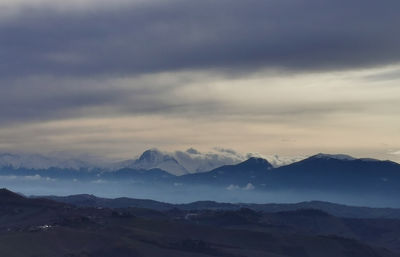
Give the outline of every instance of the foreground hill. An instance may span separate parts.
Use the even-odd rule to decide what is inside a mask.
[[[355,239],[382,246],[395,250],[400,252],[400,209],[392,209],[355,207],[322,202],[307,202],[295,204],[234,204],[205,201],[186,204],[172,204],[153,201],[125,198],[110,199],[100,198],[90,195],[76,195],[65,197],[47,197],[56,201],[83,206],[120,208],[134,210],[135,215],[141,215],[145,217],[164,217],[169,216],[175,219],[189,220],[197,224],[220,227],[261,231],[272,233],[299,233],[305,235],[333,235]],[[161,213],[139,211],[139,208],[150,209]]]
[[[153,257],[169,256],[202,257],[220,256],[235,257],[243,256],[260,257],[375,257],[399,257],[395,249],[391,250],[381,248],[382,242],[370,243],[351,238],[320,234],[317,230],[301,229],[308,221],[299,223],[298,228],[296,219],[302,220],[315,219],[316,215],[321,219],[317,228],[325,228],[330,233],[332,229],[331,220],[336,218],[311,211],[299,213],[263,214],[244,209],[233,211],[211,211],[190,213],[174,209],[163,212],[134,208],[128,208],[112,210],[105,208],[83,208],[41,199],[29,199],[5,190],[0,190],[0,256],[30,257],[35,256],[48,257],[70,257],[74,256],[85,257],[101,257],[105,256],[122,257],[134,256]],[[369,229],[368,225],[360,228]],[[344,224],[340,219],[336,222]]]

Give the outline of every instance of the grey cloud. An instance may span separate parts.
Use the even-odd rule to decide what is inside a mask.
[[[88,117],[112,117],[118,114],[122,115],[139,114],[166,113],[185,108],[190,105],[195,109],[197,105],[189,100],[179,99],[174,95],[175,90],[179,89],[182,85],[176,80],[161,82],[156,78],[146,79],[134,78],[121,81],[117,79],[103,80],[97,80],[85,78],[71,79],[63,77],[59,78],[53,76],[43,77],[23,78],[11,81],[4,79],[0,80],[0,125],[5,125],[16,122],[43,121],[57,119]]]
[[[110,105],[118,100],[123,101],[125,98],[123,92],[109,89],[96,90],[82,89],[77,91],[67,87],[55,88],[50,85],[27,85],[25,86],[10,88],[3,90],[0,96],[0,124],[4,125],[6,123],[17,121],[46,120],[54,118],[60,118],[77,117],[84,115],[83,110],[101,105]]]
[[[33,74],[47,74],[63,76],[109,76],[125,74],[135,74],[186,69],[204,69],[217,68],[231,72],[245,72],[267,67],[295,70],[337,69],[361,67],[398,62],[400,58],[400,36],[398,32],[400,2],[396,0],[377,1],[373,0],[311,0],[256,1],[222,0],[218,1],[173,0],[166,2],[151,2],[137,6],[92,11],[68,12],[61,12],[45,8],[30,9],[19,16],[0,22],[0,76],[5,77],[15,77]]]
[[[355,103],[346,101],[277,105],[237,104],[205,96],[199,100],[191,96],[181,96],[174,94],[185,86],[187,78],[168,81],[153,79],[146,81],[139,79],[140,75],[187,70],[211,70],[237,76],[267,68],[295,71],[313,71],[323,69],[355,68],[392,63],[400,61],[400,35],[397,31],[400,20],[398,13],[400,2],[396,0],[354,0],[348,1],[308,0],[255,1],[223,0],[216,1],[172,0],[167,2],[151,1],[147,3],[120,8],[73,11],[58,11],[44,6],[24,11],[14,17],[0,20],[0,125],[11,122],[83,117],[146,114],[178,115],[182,117],[217,119],[241,119],[269,121],[298,119],[292,122],[308,122],[310,117],[318,117],[337,112],[364,112],[370,103]],[[115,85],[112,78],[134,78],[133,84]],[[204,71],[197,82],[206,79]]]
[[[233,155],[238,155],[238,154],[235,150],[231,149],[229,149],[218,147],[214,147],[214,150],[221,153],[227,153]]]
[[[397,80],[400,79],[400,70],[391,70],[393,71],[382,72],[375,74],[366,76],[363,78],[369,81],[374,81],[378,82],[387,81]]]
[[[389,154],[394,155],[400,155],[400,150],[396,150],[398,151],[393,151],[389,152]]]
[[[365,101],[358,102],[342,100],[309,103],[302,101],[298,103],[288,103],[283,105],[278,103],[243,103],[239,104],[222,99],[204,97],[197,99],[193,96],[175,94],[187,85],[183,81],[173,80],[162,85],[157,85],[156,78],[154,83],[134,79],[128,87],[115,84],[111,82],[82,81],[67,80],[41,79],[39,81],[26,79],[7,87],[0,95],[0,125],[8,125],[14,122],[24,122],[85,117],[110,117],[130,115],[161,115],[165,116],[190,118],[194,123],[206,117],[210,121],[246,120],[250,122],[260,122],[309,123],[313,120],[319,120],[334,113],[370,112],[372,108],[376,112],[385,107],[381,102]],[[219,149],[220,152],[235,153],[228,149]]]

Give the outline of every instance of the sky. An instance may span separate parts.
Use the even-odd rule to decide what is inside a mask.
[[[369,157],[400,161],[400,34],[398,30],[400,23],[400,1],[396,0],[256,0],[145,0],[117,0],[113,1],[91,0],[0,0],[0,152],[7,152],[91,154],[116,159],[131,158],[146,149],[155,147],[168,151],[193,147],[204,151],[218,146],[246,153],[277,154],[283,156],[303,156],[318,153],[344,153],[359,157]]]

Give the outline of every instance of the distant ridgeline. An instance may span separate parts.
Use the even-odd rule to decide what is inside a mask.
[[[163,166],[173,167],[174,165],[182,171],[183,167],[176,159],[165,157],[146,151],[141,157],[128,167],[114,169],[94,168],[86,166],[68,167],[54,167],[40,168],[16,167],[3,162],[0,170],[0,174],[3,178],[12,177],[26,177],[33,181],[40,178],[50,180],[90,182],[95,181],[107,181],[122,182],[133,181],[137,185],[149,185],[153,188],[179,188],[179,190],[200,190],[203,186],[230,192],[238,191],[247,193],[251,192],[259,194],[277,192],[309,192],[315,196],[314,201],[320,194],[350,195],[357,197],[368,198],[374,201],[393,200],[390,205],[397,202],[400,207],[400,201],[395,200],[400,193],[400,164],[394,162],[371,159],[357,159],[344,155],[333,155],[319,154],[291,164],[279,167],[274,167],[265,159],[253,157],[243,162],[232,165],[226,165],[207,171],[177,176],[160,168],[152,168]]]

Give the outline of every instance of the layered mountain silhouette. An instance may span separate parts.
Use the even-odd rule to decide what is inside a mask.
[[[247,159],[246,156],[241,155],[231,150],[217,149],[213,152],[202,153],[192,148],[183,151],[165,152],[154,148],[145,151],[136,159],[128,160],[116,163],[113,165],[113,169],[123,168],[142,169],[162,169],[174,175],[180,175],[204,172],[206,172],[224,165],[237,164]]]
[[[229,165],[220,167],[209,172],[182,176],[176,179],[183,182],[194,183],[201,182],[215,184],[223,184],[227,185],[232,184],[244,185],[250,183],[260,186],[267,189],[282,188],[329,189],[347,189],[364,187],[367,190],[376,190],[380,189],[385,190],[391,189],[396,190],[396,187],[400,185],[400,165],[394,162],[369,159],[356,159],[348,156],[340,155],[331,155],[319,154],[301,161],[281,167],[275,168],[266,160],[259,158],[251,158],[246,161],[236,165]]]
[[[100,183],[111,181],[118,183],[124,183],[128,190],[139,189],[144,190],[151,196],[170,196],[165,199],[172,199],[177,196],[183,201],[210,200],[213,194],[220,196],[219,200],[226,201],[248,201],[254,197],[249,192],[257,193],[257,202],[265,202],[262,197],[271,195],[286,194],[289,201],[321,200],[352,204],[359,204],[373,206],[385,206],[400,207],[400,202],[396,199],[400,192],[400,164],[394,162],[363,158],[359,159],[346,155],[338,155],[318,154],[303,160],[283,166],[275,167],[265,159],[253,157],[237,164],[224,165],[206,172],[191,173],[175,158],[156,150],[150,150],[145,152],[136,160],[122,168],[116,170],[83,168],[79,169],[53,167],[45,169],[21,168],[14,168],[7,166],[0,168],[0,176],[6,176],[10,184],[17,178],[23,178],[31,184],[40,180],[49,181],[75,181],[87,183]],[[248,199],[239,195],[243,191],[247,191]],[[267,200],[272,201],[270,196]]]
[[[380,190],[397,192],[400,181],[400,164],[389,161],[383,161],[372,159],[356,159],[349,157],[319,154],[286,166],[280,167],[274,170],[271,175],[271,183],[267,184],[272,187],[277,186],[285,186],[290,187],[296,185],[296,187],[312,188],[317,189],[349,190],[353,189],[358,190],[362,188],[367,191],[378,191]]]
[[[345,156],[319,154],[289,165],[274,168],[267,160],[252,158],[239,164],[230,166],[224,166],[205,173],[186,175],[173,178],[179,183],[190,186],[203,185],[222,188],[229,190],[252,190],[258,192],[265,192],[266,197],[270,194],[286,194],[288,199],[305,200],[322,200],[376,206],[394,206],[399,207],[400,203],[397,198],[400,193],[400,165],[394,162],[369,159],[357,159]]]
[[[274,203],[257,204],[251,203],[227,203],[211,201],[200,201],[182,204],[175,204],[145,199],[138,199],[125,197],[113,198],[104,198],[93,195],[84,194],[79,195],[61,196],[40,196],[43,198],[74,205],[82,207],[111,208],[137,208],[150,209],[160,211],[165,211],[173,209],[178,209],[186,211],[211,210],[218,210],[233,211],[245,208],[258,212],[267,212],[271,213],[284,212],[288,212],[300,210],[319,210],[323,212],[338,217],[359,219],[357,218],[368,219],[396,219],[400,220],[400,208],[381,208],[361,207],[345,205],[319,201],[313,201],[294,203],[290,204]]]
[[[274,167],[266,160],[261,158],[252,157],[247,160],[236,165],[227,165],[220,167],[208,172],[203,173],[191,174],[182,176],[176,179],[177,181],[187,183],[204,183],[210,185],[223,184],[221,185],[239,184],[239,185],[251,183],[265,179],[268,174]]]
[[[241,207],[236,209],[208,208],[204,204],[202,209],[196,204],[191,207],[174,205],[160,209],[156,202],[142,201],[143,206],[121,207],[98,207],[106,201],[89,195],[73,196],[67,199],[78,202],[79,206],[68,203],[62,199],[27,198],[2,188],[0,195],[0,255],[28,257],[80,256],[99,257],[105,256],[126,257],[131,256],[146,257],[150,256],[203,257],[221,256],[232,257],[246,256],[281,257],[399,257],[400,219],[357,219],[337,217],[319,209],[301,209],[267,212]],[[97,205],[91,204],[97,201]]]
[[[38,154],[18,154],[4,153],[0,154],[0,169],[24,169],[43,170],[52,168],[59,169],[79,170],[90,169],[100,169],[109,171],[113,171],[126,168],[142,170],[161,169],[175,175],[180,175],[192,173],[205,172],[224,165],[231,164],[237,164],[247,159],[246,156],[241,155],[231,150],[221,149],[215,149],[214,151],[203,153],[191,148],[184,151],[165,152],[155,148],[144,151],[141,155],[134,159],[119,161],[92,159],[68,158],[64,156],[45,156]]]
[[[338,155],[318,154],[298,162],[276,168],[266,160],[261,158],[252,157],[247,160],[234,165],[224,165],[206,172],[187,174],[188,170],[173,157],[154,149],[145,151],[138,159],[121,165],[122,168],[112,171],[100,169],[91,170],[59,167],[36,168],[14,163],[13,165],[5,163],[4,158],[12,158],[4,155],[3,162],[0,171],[3,175],[33,175],[37,174],[55,178],[84,177],[89,177],[93,176],[111,178],[139,178],[146,180],[147,176],[150,180],[159,179],[174,179],[179,182],[217,184],[244,184],[251,183],[270,188],[299,186],[307,188],[320,188],[341,187],[348,188],[362,185],[369,186],[373,189],[384,187],[389,188],[395,187],[400,182],[400,165],[394,162],[371,159],[358,159],[345,155]],[[184,175],[178,177],[175,175]]]

